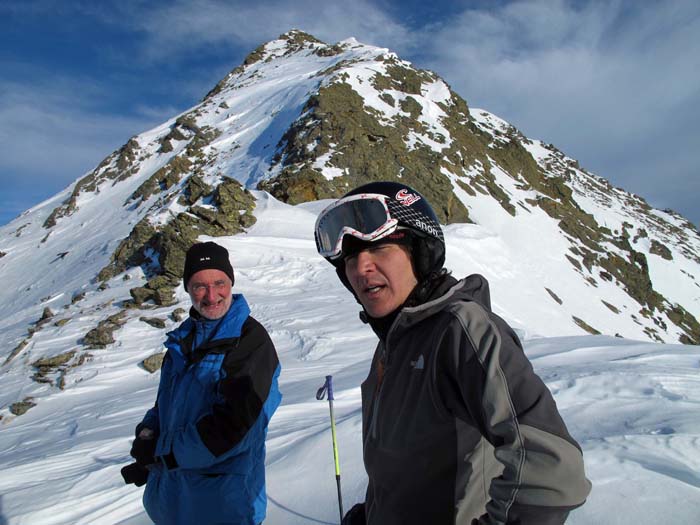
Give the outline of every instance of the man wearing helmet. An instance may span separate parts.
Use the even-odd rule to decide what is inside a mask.
[[[546,525],[563,524],[571,510],[583,504],[591,488],[585,477],[580,447],[567,430],[548,389],[533,370],[514,331],[491,310],[488,283],[479,274],[457,281],[443,267],[446,247],[437,217],[424,197],[408,186],[392,182],[377,182],[358,187],[327,208],[317,217],[315,236],[319,253],[335,266],[339,278],[364,308],[361,316],[380,337],[368,377],[362,385],[364,462],[369,479],[365,502],[354,506],[343,519],[343,525],[489,525],[494,524]]]

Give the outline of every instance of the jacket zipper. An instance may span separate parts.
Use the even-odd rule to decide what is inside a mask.
[[[401,316],[401,311],[392,324],[387,334],[383,347],[383,351],[379,359],[381,365],[382,363],[383,371],[375,396],[372,408],[372,416],[370,422],[370,430],[369,434],[372,440],[377,440],[377,422],[382,389],[383,384],[386,379],[386,376],[389,370],[389,341],[392,333],[396,327]]]
[[[373,440],[377,440],[377,418],[382,386],[383,381],[387,371],[386,363],[384,358],[386,355],[386,344],[382,354],[379,359],[379,360],[383,370],[374,398],[374,402],[372,408],[372,415],[370,423],[370,435]]]

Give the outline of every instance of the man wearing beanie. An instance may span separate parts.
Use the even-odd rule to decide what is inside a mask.
[[[264,327],[250,315],[250,309],[242,294],[231,294],[235,278],[226,249],[212,241],[193,245],[186,254],[182,284],[193,302],[189,318],[168,335],[156,402],[136,428],[131,454],[137,462],[122,469],[125,480],[138,486],[147,483],[142,501],[149,516],[156,524],[214,524],[259,525],[265,517],[266,507],[265,474],[265,439],[269,421],[281,400],[278,384],[280,366],[274,345]]]

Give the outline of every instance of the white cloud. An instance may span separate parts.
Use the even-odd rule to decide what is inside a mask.
[[[697,175],[697,169],[688,169],[697,157],[696,148],[688,149],[684,136],[697,137],[696,123],[700,120],[700,69],[697,64],[700,48],[700,5],[693,1],[643,3],[630,1],[586,2],[533,0],[506,4],[496,9],[469,10],[425,32],[422,37],[426,45],[420,58],[421,64],[438,72],[472,105],[485,108],[512,122],[529,136],[551,142],[581,161],[583,166],[599,170],[598,174],[633,192],[649,191],[644,197],[653,202],[656,193],[668,195],[668,189],[656,170],[663,166],[674,171],[678,192]]]
[[[97,165],[103,158],[126,142],[129,137],[163,121],[177,112],[172,108],[165,108],[159,112],[152,109],[150,115],[124,116],[96,111],[101,98],[101,88],[86,81],[55,77],[42,82],[0,82],[0,183],[31,173],[38,184],[48,184],[57,191]]]
[[[171,60],[179,55],[194,55],[206,46],[219,45],[234,47],[241,46],[252,49],[258,45],[294,28],[300,29],[330,43],[352,36],[367,43],[381,45],[391,42],[396,46],[410,46],[411,34],[402,24],[395,21],[380,8],[368,1],[342,2],[335,1],[319,2],[315,0],[252,2],[246,1],[194,0],[152,5],[138,3],[124,4],[122,12],[105,14],[105,19],[117,24],[129,23],[144,36],[142,58],[156,61]]]
[[[700,6],[695,0],[640,2],[632,0],[530,0],[506,2],[463,2],[466,8],[437,22],[420,22],[420,13],[384,0],[350,2],[305,0],[247,1],[199,0],[153,3],[127,0],[119,3],[78,3],[60,6],[61,13],[94,18],[134,35],[131,41],[139,51],[111,47],[109,59],[143,70],[144,64],[155,64],[175,72],[167,89],[195,103],[215,84],[211,56],[230,49],[232,63],[215,65],[225,72],[256,46],[292,28],[300,28],[329,43],[353,36],[364,42],[390,48],[420,67],[430,68],[447,80],[471,105],[485,108],[516,124],[526,135],[551,142],[618,186],[645,196],[652,204],[669,205],[689,215],[685,204],[665,204],[672,192],[658,174],[663,169],[666,181],[673,179],[677,193],[690,192],[690,180],[697,178],[696,127],[700,117],[700,68],[696,66],[700,50]],[[66,174],[66,184],[91,167],[131,136],[178,113],[182,108],[157,109],[150,115],[146,109],[134,117],[118,115],[85,103],[85,84],[74,79],[55,89],[1,84],[0,119],[1,177],[28,165],[37,172],[53,173],[55,167]],[[11,13],[55,13],[59,4],[42,0],[11,9]],[[196,71],[190,65],[200,54],[203,58]],[[45,156],[30,153],[39,145]],[[179,71],[182,60],[188,60],[187,70]],[[700,222],[697,210],[690,218]]]

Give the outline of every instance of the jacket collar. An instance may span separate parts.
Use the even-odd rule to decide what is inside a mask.
[[[250,307],[242,294],[233,294],[232,304],[229,309],[211,335],[204,347],[215,346],[217,342],[221,342],[239,337],[241,333],[242,326],[250,314]],[[210,321],[203,318],[195,311],[191,309],[190,316],[174,330],[167,334],[166,346],[170,349],[174,349],[181,354],[187,349],[182,348],[182,343],[187,343],[189,348],[192,343],[194,331],[196,328],[196,324]]]
[[[363,321],[369,324],[380,340],[385,341],[388,334],[397,321],[403,324],[412,325],[442,310],[446,305],[458,301],[470,301],[478,303],[491,312],[490,292],[488,283],[484,277],[478,274],[473,274],[459,281],[447,273],[443,273],[426,285],[416,288],[404,304],[391,313],[380,319],[372,318],[363,311],[359,315]]]

